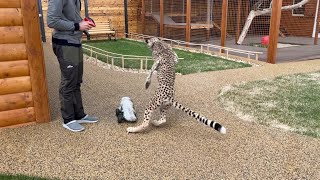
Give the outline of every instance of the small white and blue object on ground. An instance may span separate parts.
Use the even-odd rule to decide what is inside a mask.
[[[136,122],[137,119],[135,110],[133,104],[133,103],[130,97],[122,97],[120,104],[120,105],[116,110],[116,115],[118,119],[118,123],[127,122]]]

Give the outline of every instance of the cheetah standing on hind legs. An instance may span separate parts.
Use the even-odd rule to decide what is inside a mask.
[[[157,78],[159,84],[155,94],[152,98],[144,113],[144,119],[142,124],[136,127],[128,127],[127,130],[128,133],[133,132],[140,132],[144,130],[148,127],[150,122],[155,126],[158,126],[166,122],[166,111],[172,106],[183,111],[197,120],[214,129],[224,134],[226,133],[226,129],[218,123],[212,120],[206,118],[193,111],[174,100],[174,93],[175,71],[175,65],[178,61],[178,58],[176,54],[171,48],[170,46],[166,44],[162,41],[157,38],[152,38],[146,41],[148,45],[151,49],[154,63],[148,76],[146,80],[146,88],[147,90],[150,84],[153,71],[157,70]],[[160,106],[160,120],[150,120],[151,113]]]

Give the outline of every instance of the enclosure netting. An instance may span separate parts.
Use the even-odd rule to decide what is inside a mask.
[[[243,0],[231,1],[229,0],[228,17],[228,25],[227,29],[228,35],[228,44],[233,44],[235,43],[247,46],[258,47],[266,47],[269,33],[272,8],[272,0],[253,0],[249,1]],[[281,18],[279,32],[279,43],[278,48],[288,47],[296,45],[300,45],[313,44],[313,37],[315,29],[317,9],[317,0],[283,0]],[[249,18],[254,18],[250,24]]]
[[[213,38],[220,38],[221,9],[222,8],[215,8],[221,6],[221,1],[211,0],[193,0],[191,4],[191,41],[194,42],[203,41],[207,41]],[[164,0],[164,32],[163,37],[168,38],[179,40],[186,40],[186,30],[185,28],[186,24],[187,4],[186,0]],[[145,0],[146,13],[145,30],[145,34],[151,35],[155,35],[159,36],[160,10],[160,0]]]
[[[228,0],[227,40],[226,45],[231,45],[240,44],[249,47],[264,47],[263,37],[269,35],[271,8],[272,0]],[[315,27],[317,11],[317,0],[283,0],[283,7],[290,7],[286,10],[283,10],[282,13],[279,37],[279,42],[283,43],[298,44],[312,44]],[[191,0],[191,42],[207,42],[213,44],[220,44],[221,26],[222,0]],[[162,37],[179,40],[186,40],[186,28],[185,30],[187,1],[185,0],[164,0],[164,33]],[[146,12],[145,15],[145,30],[144,34],[150,35],[159,36],[160,18],[160,0],[144,0]],[[256,13],[259,15],[254,16],[252,22],[245,26],[248,19],[249,15]],[[297,3],[300,6],[293,6]],[[263,11],[268,13],[259,13]],[[290,9],[292,6],[295,8]]]

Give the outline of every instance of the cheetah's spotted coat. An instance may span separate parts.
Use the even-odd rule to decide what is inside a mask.
[[[127,130],[128,133],[133,132],[140,132],[144,130],[149,126],[149,122],[156,126],[158,126],[166,122],[166,110],[172,106],[183,111],[194,118],[208,126],[224,134],[226,133],[226,129],[218,123],[212,120],[206,118],[193,111],[174,100],[174,93],[175,71],[175,65],[178,61],[178,58],[176,54],[171,48],[170,46],[161,41],[157,38],[152,38],[147,41],[148,45],[151,49],[154,63],[148,76],[146,80],[146,89],[148,88],[151,82],[151,78],[153,71],[157,70],[157,77],[159,84],[155,94],[152,98],[144,113],[144,118],[143,122],[140,126],[134,127],[128,127]],[[160,120],[154,121],[150,121],[150,117],[152,112],[160,106]]]

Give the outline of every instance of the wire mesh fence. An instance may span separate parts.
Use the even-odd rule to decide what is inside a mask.
[[[225,46],[247,50],[264,52],[266,54],[269,43],[269,38],[272,8],[272,0],[228,0],[227,16],[226,39]],[[319,18],[318,19],[319,0],[283,0],[282,5],[279,33],[279,37],[278,50],[281,49],[278,54],[280,59],[290,59],[294,58],[294,53],[289,54],[289,51],[293,51],[299,54],[298,59],[315,56],[315,52],[307,51],[306,53],[305,48],[319,48],[314,46],[317,41]],[[186,41],[186,29],[188,12],[187,7],[188,0],[142,0],[144,4],[145,18],[143,22],[144,30],[138,33],[178,40]],[[223,0],[191,0],[190,16],[191,22],[191,33],[190,42],[197,43],[206,43],[220,45],[221,39],[221,29]],[[163,12],[163,35],[160,30],[161,24],[160,20],[161,11]],[[262,58],[267,59],[266,55]]]

